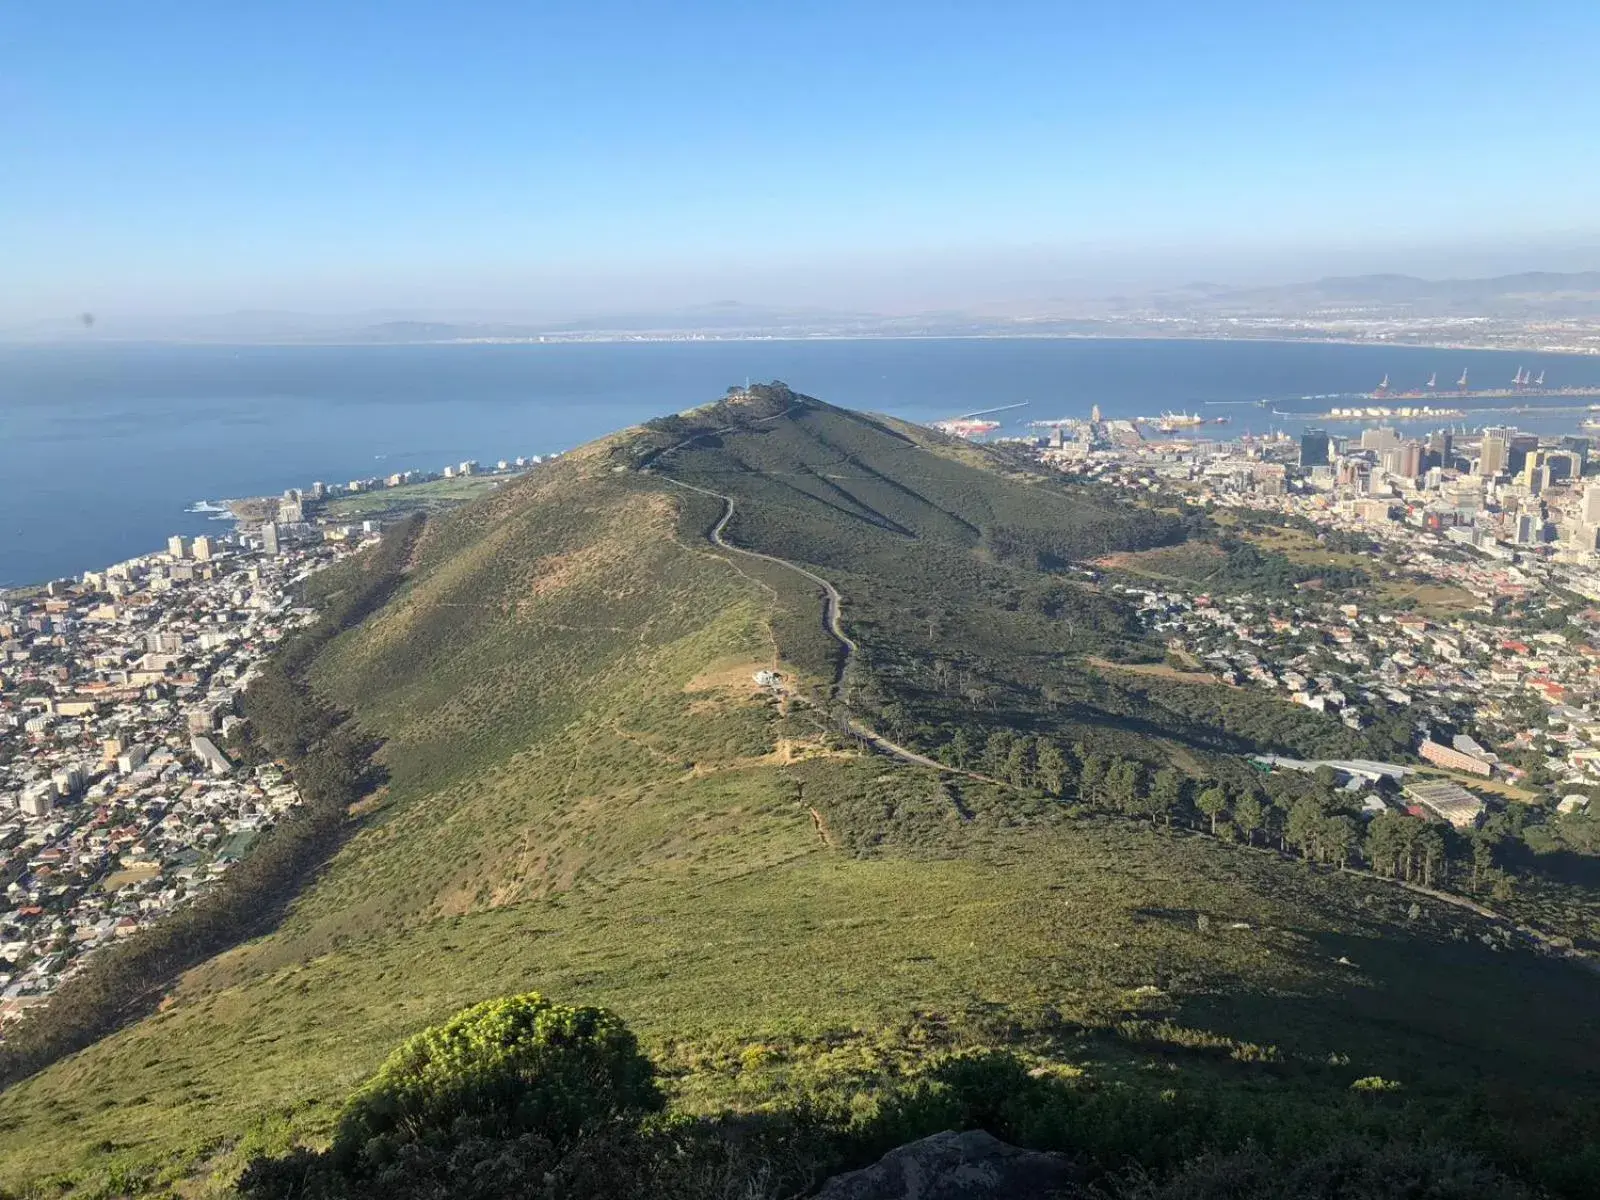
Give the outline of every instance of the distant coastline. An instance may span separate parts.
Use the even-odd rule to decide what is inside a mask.
[[[1118,337],[984,331],[952,336],[845,334],[688,339],[637,336],[546,342],[548,353],[482,342],[234,344],[112,341],[102,327],[92,349],[31,346],[0,351],[0,497],[9,518],[0,532],[0,586],[19,586],[135,556],[173,534],[193,536],[226,527],[224,513],[196,510],[196,499],[273,495],[288,485],[436,469],[441,462],[552,452],[714,397],[745,379],[779,379],[848,407],[926,423],[1025,401],[1027,416],[1084,416],[1097,404],[1110,419],[1191,408],[1207,403],[1370,393],[1388,373],[1397,392],[1422,385],[1432,372],[1453,381],[1465,367],[1480,386],[1510,381],[1516,368],[1546,369],[1550,386],[1600,386],[1600,361],[1587,356],[1285,337],[1207,338],[1126,330]],[[1238,410],[1241,430],[1276,420],[1269,415]]]
[[[1088,332],[1028,332],[1024,331],[893,333],[792,332],[727,334],[707,332],[670,333],[558,334],[429,339],[271,339],[237,340],[194,338],[0,338],[0,348],[157,347],[340,349],[507,346],[644,345],[964,341],[1071,342],[1098,341],[1175,343],[1333,345],[1380,349],[1561,356],[1577,358],[1600,358],[1600,345],[1507,345],[1484,341],[1439,340],[1435,341],[1389,340],[1356,337],[1232,336],[1211,332],[1192,334],[1106,331]]]

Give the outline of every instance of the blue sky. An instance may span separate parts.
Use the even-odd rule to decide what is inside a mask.
[[[1600,3],[1179,3],[418,3],[79,1],[0,6],[0,320],[74,313],[397,307],[551,312],[723,299],[907,307],[1000,301],[1020,292],[1190,278],[1289,278],[1347,268],[1455,273],[1600,264],[1600,92]]]

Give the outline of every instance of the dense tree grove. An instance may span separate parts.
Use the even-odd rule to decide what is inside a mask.
[[[1468,837],[1442,824],[1391,809],[1364,823],[1348,794],[1334,788],[1331,770],[1308,776],[1282,772],[1240,780],[1193,779],[1169,765],[1152,771],[1145,761],[1101,752],[1081,741],[1067,748],[1053,739],[996,730],[979,747],[965,730],[957,730],[936,755],[951,767],[975,771],[1017,788],[1169,828],[1176,826],[1199,830],[1254,846],[1273,847],[1317,863],[1340,867],[1362,866],[1394,879],[1430,887],[1506,885],[1494,851],[1506,835],[1493,824]]]
[[[1293,596],[1299,585],[1314,579],[1320,580],[1325,589],[1338,590],[1364,586],[1371,581],[1366,573],[1357,569],[1297,564],[1283,554],[1261,548],[1232,534],[1219,534],[1212,540],[1227,556],[1211,578],[1211,586],[1227,590],[1247,590],[1264,595]]]
[[[1069,528],[1043,529],[997,524],[985,530],[985,543],[999,561],[1033,570],[1049,572],[1064,569],[1074,562],[1117,551],[1138,550],[1173,544],[1183,540],[1185,532],[1182,522],[1174,518],[1154,517],[1148,512],[1130,510],[1122,520],[1112,515],[1097,523],[1082,523]]]
[[[248,732],[230,746],[243,762],[277,759],[288,768],[301,797],[301,805],[260,839],[253,849],[200,898],[89,958],[84,970],[64,983],[45,1004],[8,1032],[0,1051],[0,1086],[10,1084],[87,1045],[141,1014],[174,976],[264,927],[305,878],[338,844],[348,826],[348,808],[370,785],[372,741],[315,697],[303,679],[304,669],[321,646],[380,607],[397,585],[423,520],[419,515],[394,526],[374,551],[349,565],[343,589],[329,597],[316,623],[287,639],[264,664],[242,696]]]

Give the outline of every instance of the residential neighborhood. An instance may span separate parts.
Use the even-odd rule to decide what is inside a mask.
[[[0,596],[0,923],[0,1023],[48,996],[95,952],[206,891],[270,827],[299,803],[294,787],[273,764],[244,769],[230,761],[226,748],[252,668],[284,635],[314,616],[301,597],[307,577],[366,543],[371,531],[339,526],[291,541],[274,536],[173,537],[165,550],[44,587]]]

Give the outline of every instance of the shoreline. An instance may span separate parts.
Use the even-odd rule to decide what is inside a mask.
[[[1600,353],[1570,348],[1534,352],[1444,341],[1434,344],[1377,343],[1355,338],[1287,337],[1230,337],[1132,332],[1120,333],[1037,333],[1010,331],[1004,332],[956,334],[819,334],[746,335],[693,338],[674,336],[622,336],[567,338],[542,342],[530,339],[485,339],[400,342],[327,342],[323,341],[233,342],[224,341],[112,339],[0,342],[0,349],[83,350],[146,347],[277,350],[298,348],[343,351],[365,348],[381,351],[423,347],[519,346],[545,348],[593,346],[748,345],[769,342],[792,346],[810,342],[829,343],[975,342],[1144,343],[1153,346],[1174,346],[1195,343],[1230,345],[1254,343],[1281,346],[1344,346],[1405,351],[1412,357],[1449,351],[1498,354],[1506,361],[1526,360],[1534,353],[1580,358],[1600,357]],[[238,525],[237,499],[207,500],[203,509],[194,500],[182,512],[188,518],[204,517],[218,526]],[[12,583],[0,579],[0,598],[28,594],[49,584],[51,577]],[[1309,421],[1334,419],[1330,414],[1290,412],[1281,416]],[[1260,405],[1260,398],[1204,402],[1210,404]],[[1301,396],[1268,397],[1275,403],[1293,404]],[[1451,393],[1437,393],[1436,400],[1452,399]],[[74,571],[73,579],[95,566]]]
[[[260,515],[251,512],[249,506],[262,504],[277,497],[241,497],[229,499],[197,501],[183,512],[186,516],[205,515],[212,521],[231,525],[221,536],[236,540],[244,526],[261,524]],[[113,563],[80,570],[71,575],[12,585],[0,582],[0,603],[30,597],[47,589],[51,584],[68,580],[79,582],[85,574],[104,572],[119,564]],[[381,497],[394,492],[406,493],[407,497],[415,496],[414,489],[453,481],[441,475],[433,478],[327,498],[321,503],[347,503],[354,497]],[[501,471],[497,469],[454,479],[458,485],[462,479],[472,479],[482,484],[486,493],[533,470],[538,464],[534,463]],[[332,514],[345,518],[329,520],[325,513],[321,519],[308,522],[315,527],[331,528],[338,526],[352,527],[392,517],[398,509],[378,509],[371,513]],[[131,556],[137,559],[161,553],[159,548]],[[563,451],[549,453],[545,461],[559,457]]]

